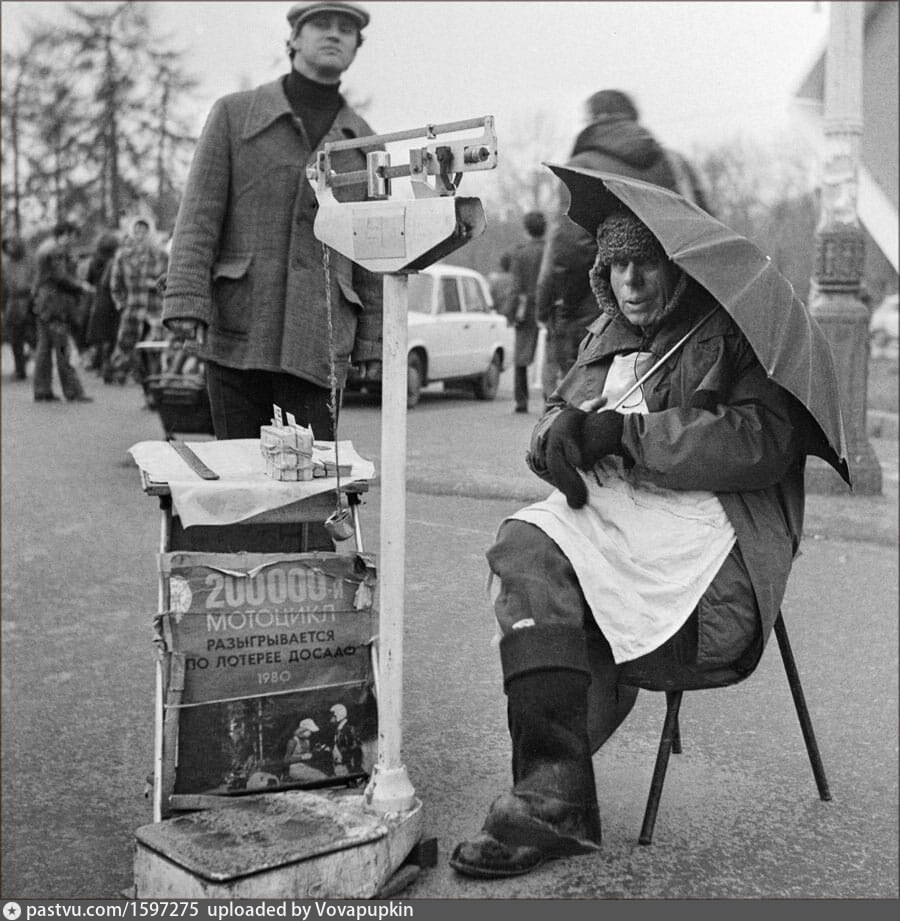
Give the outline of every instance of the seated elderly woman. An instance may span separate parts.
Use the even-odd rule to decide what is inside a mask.
[[[799,401],[769,378],[736,323],[711,295],[669,260],[652,232],[628,210],[612,212],[599,226],[591,284],[603,312],[583,342],[577,362],[552,398],[533,434],[528,464],[556,488],[548,499],[518,512],[502,524],[487,561],[500,586],[495,602],[512,753],[513,787],[494,801],[478,836],[457,846],[449,862],[460,873],[488,879],[528,872],[547,858],[583,853],[600,847],[601,829],[591,756],[617,728],[633,706],[638,686],[660,689],[723,686],[743,679],[755,668],[778,612],[802,528],[806,417]],[[652,378],[621,400],[643,373],[702,319],[702,324]]]

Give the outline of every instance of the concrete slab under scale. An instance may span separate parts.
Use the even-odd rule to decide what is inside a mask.
[[[141,827],[136,832],[134,864],[134,894],[136,898],[368,898],[376,896],[404,862],[422,835],[422,809],[419,800],[408,812],[379,814],[366,806],[364,795],[358,791],[332,790],[312,792],[295,791],[244,796],[223,801],[222,807],[191,813]]]

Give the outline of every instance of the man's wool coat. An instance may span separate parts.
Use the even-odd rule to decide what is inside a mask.
[[[316,159],[301,121],[292,111],[279,79],[253,90],[225,96],[214,105],[199,140],[175,227],[165,294],[163,319],[194,319],[209,325],[205,358],[227,367],[289,373],[324,387],[329,385],[330,360],[323,248],[312,232],[318,204],[305,170]],[[330,272],[336,383],[343,387],[349,362],[381,360],[382,278],[355,265],[346,256],[330,251]],[[321,144],[373,134],[367,123],[345,103]],[[336,152],[331,161],[336,172],[365,169],[365,150]],[[339,201],[362,200],[364,185],[335,190]]]

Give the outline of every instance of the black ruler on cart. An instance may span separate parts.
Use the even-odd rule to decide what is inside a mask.
[[[169,442],[175,451],[196,474],[202,478],[208,480],[214,480],[219,479],[219,475],[209,468],[193,451],[186,443],[173,439]]]

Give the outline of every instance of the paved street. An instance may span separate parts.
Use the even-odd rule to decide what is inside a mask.
[[[819,802],[774,640],[755,675],[737,688],[686,694],[682,712],[683,753],[671,762],[652,848],[636,843],[664,709],[663,695],[644,693],[627,723],[595,759],[605,845],[600,854],[547,865],[528,877],[490,883],[461,879],[448,868],[447,857],[458,840],[477,831],[489,801],[508,785],[509,746],[491,613],[486,602],[484,554],[502,517],[547,491],[524,467],[523,458],[535,416],[513,415],[507,376],[497,402],[480,403],[468,396],[429,392],[409,417],[409,435],[404,760],[425,810],[427,834],[439,840],[439,865],[423,873],[403,895],[412,898],[897,898],[898,892],[897,817],[897,441],[873,440],[884,468],[885,494],[880,497],[809,497],[804,552],[794,568],[784,611],[834,798]],[[3,821],[2,893],[3,897],[114,897],[131,884],[133,832],[152,818],[143,780],[151,768],[154,676],[151,619],[156,607],[157,504],[142,493],[127,447],[163,435],[156,415],[143,408],[137,387],[105,387],[87,376],[93,405],[33,404],[29,385],[11,381],[4,366],[2,385],[2,767]],[[342,413],[341,432],[364,455],[379,460],[379,411],[372,401],[352,396]],[[378,550],[379,489],[375,484],[362,508],[367,550]]]

